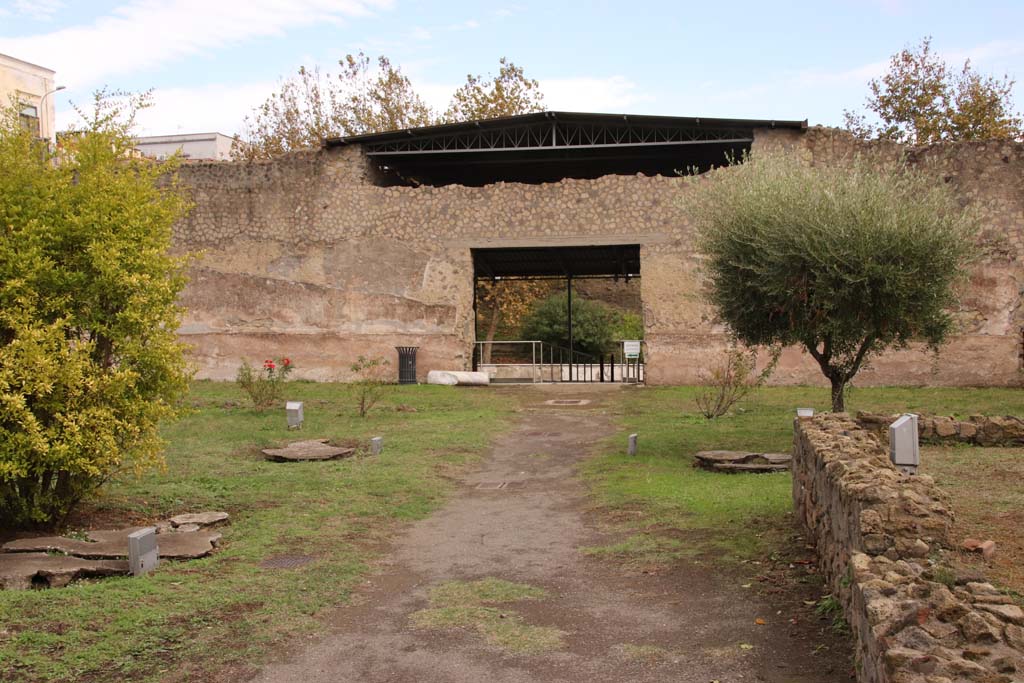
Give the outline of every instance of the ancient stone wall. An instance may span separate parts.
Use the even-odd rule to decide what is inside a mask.
[[[395,345],[420,345],[419,370],[469,368],[474,337],[471,247],[615,244],[641,244],[640,290],[646,333],[649,382],[665,384],[695,382],[727,339],[700,296],[700,260],[693,247],[693,231],[684,205],[688,178],[617,176],[534,185],[501,182],[482,187],[380,187],[374,184],[375,169],[357,146],[288,155],[268,162],[190,164],[181,170],[181,182],[192,191],[196,209],[175,228],[176,249],[199,252],[183,301],[188,311],[181,333],[190,342],[202,377],[231,378],[240,360],[287,354],[298,363],[297,377],[346,379],[348,365],[359,355],[395,357]],[[881,357],[857,379],[863,384],[923,383],[959,385],[1018,384],[1020,241],[1024,195],[1019,183],[1024,171],[1021,148],[959,146],[928,153],[943,157],[968,203],[988,206],[992,232],[1003,237],[1006,249],[979,266],[961,314],[968,326],[937,358],[912,349]],[[814,163],[839,162],[856,147],[850,140],[825,130],[813,129],[804,134],[788,131],[756,131],[754,150],[787,149]],[[796,348],[785,352],[773,381],[784,384],[822,382],[817,366]]]
[[[931,444],[970,444],[985,447],[1018,447],[1024,445],[1024,419],[1012,416],[994,416],[974,415],[962,420],[952,416],[938,416],[920,415],[918,419],[918,433],[920,441]],[[855,418],[859,426],[875,434],[883,443],[887,441],[889,426],[900,416],[896,415],[883,415],[859,412]]]
[[[900,474],[889,462],[882,443],[846,416],[828,414],[795,421],[793,467],[793,497],[797,517],[816,546],[818,557],[834,595],[839,599],[856,641],[857,671],[860,683],[935,683],[949,681],[1012,681],[1024,666],[1024,612],[991,584],[980,582],[939,582],[941,567],[926,558],[948,544],[953,516],[930,477]]]

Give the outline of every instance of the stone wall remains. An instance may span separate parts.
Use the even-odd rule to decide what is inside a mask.
[[[934,416],[920,415],[918,419],[918,433],[920,441],[931,444],[968,444],[985,447],[1011,447],[1024,445],[1024,419],[1012,416],[995,416],[973,415],[964,420],[951,416]],[[888,428],[899,416],[857,412],[856,421],[860,427],[872,432],[883,442],[888,441]]]
[[[584,245],[617,243],[642,245],[640,290],[647,342],[648,381],[655,384],[696,383],[710,356],[724,349],[726,338],[701,296],[700,263],[684,201],[691,179],[671,177],[617,176],[539,184],[497,183],[481,187],[377,187],[374,167],[357,146],[285,155],[269,162],[188,164],[179,175],[195,201],[195,210],[175,228],[176,250],[200,253],[182,300],[188,311],[180,333],[193,346],[201,377],[231,378],[240,360],[287,354],[298,362],[297,376],[315,379],[346,379],[348,366],[357,354],[393,358],[395,345],[420,345],[419,370],[469,368],[474,337],[471,247]],[[937,357],[913,348],[884,355],[858,376],[860,384],[1019,385],[1021,251],[1024,222],[1024,145],[961,144],[910,151],[876,144],[864,153],[934,158],[967,203],[982,209],[994,248],[976,268],[961,312],[963,330]],[[840,132],[814,128],[805,132],[756,130],[754,150],[785,150],[814,163],[837,163],[863,148]],[[784,353],[773,381],[780,384],[823,383],[819,370],[806,354],[791,348]]]
[[[904,475],[891,465],[880,441],[847,416],[827,414],[795,421],[793,461],[793,496],[796,514],[814,544],[833,593],[840,601],[856,641],[857,673],[860,683],[950,683],[954,681],[1012,682],[1024,671],[1024,611],[989,583],[938,579],[945,578],[940,565],[928,557],[948,545],[953,516],[930,477]]]

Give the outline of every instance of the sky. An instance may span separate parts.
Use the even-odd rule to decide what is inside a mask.
[[[494,73],[503,55],[540,81],[547,107],[554,110],[715,117],[809,120],[810,124],[842,125],[844,110],[862,108],[869,79],[883,73],[892,54],[931,35],[934,49],[958,66],[968,57],[979,71],[1024,80],[1024,0],[821,0],[817,2],[599,1],[419,2],[399,0],[0,0],[0,52],[54,69],[57,83],[67,88],[55,95],[59,129],[76,123],[75,105],[86,106],[97,88],[137,91],[153,89],[155,106],[141,116],[139,134],[240,131],[246,116],[302,65],[336,73],[339,58],[359,50],[396,62],[430,104],[442,110],[468,73]],[[1024,84],[1014,88],[1015,110],[1024,109]]]

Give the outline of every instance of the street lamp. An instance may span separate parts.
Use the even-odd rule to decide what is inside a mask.
[[[46,114],[46,109],[45,111],[44,105],[46,97],[56,92],[66,89],[66,86],[61,85],[47,92],[41,97],[39,106],[40,112],[40,119],[41,123]],[[42,130],[40,131],[40,137],[42,137]],[[46,137],[50,139],[51,135]],[[42,125],[39,126],[42,129]]]

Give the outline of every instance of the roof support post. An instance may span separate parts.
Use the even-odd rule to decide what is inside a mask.
[[[570,273],[567,277],[567,320],[569,344],[569,382],[573,381],[573,355],[574,349],[572,305],[572,276]]]

